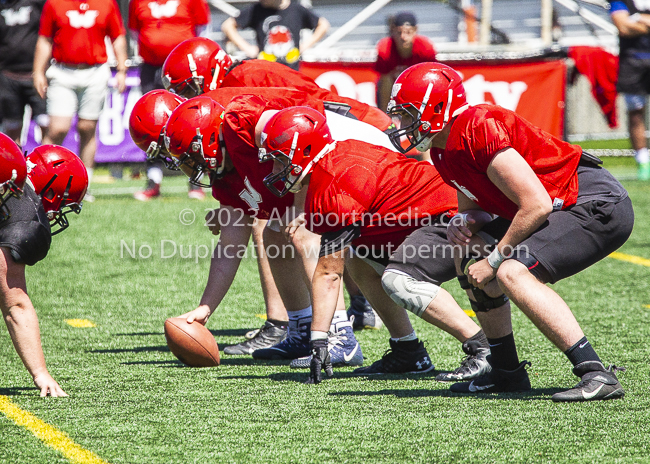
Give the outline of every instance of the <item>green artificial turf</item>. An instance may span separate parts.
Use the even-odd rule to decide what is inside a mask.
[[[163,334],[163,320],[195,308],[206,282],[209,259],[194,259],[189,247],[211,246],[212,236],[199,221],[215,202],[187,200],[183,178],[165,179],[162,198],[148,203],[134,202],[129,193],[141,185],[141,181],[123,181],[108,185],[92,185],[97,202],[85,205],[80,216],[71,218],[71,228],[55,238],[48,258],[27,271],[29,290],[39,316],[44,349],[50,371],[71,397],[40,399],[5,330],[0,328],[0,394],[68,435],[73,441],[111,463],[359,463],[438,462],[498,463],[650,462],[650,380],[648,363],[650,268],[608,258],[587,270],[554,286],[570,305],[602,360],[628,368],[619,376],[627,394],[622,400],[581,404],[553,404],[550,395],[577,383],[566,357],[552,346],[516,308],[512,314],[520,358],[530,360],[531,393],[468,397],[452,394],[429,374],[370,379],[350,377],[351,368],[335,369],[335,378],[316,386],[302,385],[307,375],[278,362],[268,363],[223,355],[221,367],[204,369],[186,368],[168,351]],[[254,258],[246,258],[230,292],[207,324],[221,347],[240,342],[245,332],[262,324],[263,303]],[[0,413],[0,463],[59,463],[67,460]],[[620,251],[650,259],[650,183],[625,181],[635,204],[637,221],[633,235]],[[454,369],[462,358],[461,345],[450,336],[412,316],[413,322],[438,369]],[[379,358],[388,346],[387,330],[357,332],[367,364]],[[445,284],[465,309],[469,306],[455,282]],[[65,319],[89,319],[96,328],[73,328]],[[163,240],[174,241],[179,248],[175,257],[161,258],[161,248],[169,256],[173,247]],[[196,223],[183,226],[179,217],[188,218],[188,209],[195,213]],[[133,259],[124,246],[137,249]]]

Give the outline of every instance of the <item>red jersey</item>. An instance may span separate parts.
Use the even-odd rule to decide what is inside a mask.
[[[235,169],[227,172],[221,179],[215,180],[212,186],[212,195],[221,205],[225,205],[244,212],[245,214],[256,217],[259,207],[256,201],[256,194],[249,189],[244,180]]]
[[[446,212],[453,214],[457,211],[456,192],[444,183],[436,169],[427,162],[419,162],[387,149],[355,140],[336,142],[336,148],[317,163],[312,172],[308,188],[305,208],[308,229],[318,234],[336,231],[356,223],[360,224],[360,237],[351,242],[356,246],[384,245],[390,243],[397,246],[411,231],[431,223],[432,218]]]
[[[227,74],[221,87],[286,87],[304,91],[316,98],[321,100],[342,103],[350,106],[350,112],[358,119],[384,131],[392,125],[392,120],[381,110],[353,99],[342,97],[318,86],[315,81],[301,73],[279,63],[262,60],[246,60],[232,68]]]
[[[453,121],[445,149],[431,148],[431,157],[440,174],[446,182],[462,192],[487,212],[512,220],[519,208],[501,190],[492,183],[487,174],[488,166],[498,152],[508,148],[513,148],[523,157],[533,170],[553,201],[553,209],[562,209],[575,204],[578,193],[578,179],[576,171],[582,154],[581,147],[562,141],[536,127],[512,111],[495,105],[482,104],[468,108]]]
[[[283,216],[287,209],[293,205],[293,195],[289,194],[281,198],[273,194],[263,183],[264,178],[272,172],[273,162],[259,163],[258,151],[255,141],[255,127],[262,113],[267,110],[278,110],[289,107],[298,106],[309,106],[324,113],[322,102],[312,98],[305,92],[282,89],[261,88],[263,89],[247,89],[251,94],[237,96],[227,105],[222,128],[222,132],[227,152],[235,168],[248,184],[251,196],[255,198],[259,212],[257,216],[263,219],[267,219],[271,217],[279,218]]]
[[[282,198],[275,197],[262,182],[273,168],[273,163],[260,163],[255,138],[255,127],[260,114],[268,109],[281,109],[288,106],[305,105],[315,108],[323,112],[322,103],[312,98],[306,93],[284,88],[264,88],[232,87],[213,90],[204,94],[232,111],[237,111],[237,114],[229,113],[225,115],[222,130],[227,151],[235,168],[227,173],[225,177],[214,182],[211,195],[221,203],[243,211],[248,215],[265,219],[272,217],[282,217],[287,208],[293,204],[293,195],[289,194]],[[253,100],[258,104],[256,117],[251,111]],[[232,100],[238,97],[236,106],[228,107]],[[276,104],[267,106],[267,101],[276,99]]]
[[[107,59],[106,49],[104,38],[108,35],[113,42],[119,35],[124,35],[125,31],[118,6],[115,0],[47,0],[44,6],[40,24],[39,35],[53,39],[52,57],[58,62],[70,65],[96,65],[105,63]]]
[[[418,63],[436,61],[436,53],[433,44],[424,36],[417,35],[414,39],[411,58],[402,58],[399,54],[394,41],[391,37],[386,37],[380,40],[377,45],[377,59],[375,63],[375,70],[381,74],[388,74],[395,70],[401,72],[405,69]]]
[[[129,15],[128,28],[138,33],[139,53],[145,63],[154,66],[162,66],[166,58],[175,46],[185,40],[196,37],[196,27],[209,24],[210,18],[210,12],[206,0],[131,0],[129,7]]]

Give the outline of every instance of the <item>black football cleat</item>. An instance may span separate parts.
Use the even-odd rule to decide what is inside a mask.
[[[520,392],[532,390],[528,374],[526,368],[532,364],[527,361],[522,361],[518,367],[514,370],[508,371],[509,370],[491,368],[491,371],[468,382],[455,383],[451,385],[450,391],[457,393],[490,393],[513,392]]]
[[[290,360],[310,355],[310,344],[311,316],[298,320],[290,320],[287,336],[284,340],[270,347],[256,350],[252,353],[253,359],[280,360],[285,359]]]
[[[483,347],[477,342],[466,342],[462,343],[462,348],[467,356],[461,361],[461,365],[453,371],[441,373],[436,376],[435,380],[444,382],[455,381],[462,381],[471,380],[487,373],[491,371],[492,367],[489,363],[487,358],[490,354],[489,348]]]
[[[237,345],[229,346],[224,349],[224,353],[230,355],[251,355],[255,350],[268,348],[277,344],[285,339],[287,332],[286,328],[279,327],[267,321],[262,327],[261,329],[256,330],[253,337]]]
[[[359,368],[354,370],[352,374],[359,375],[403,374],[420,374],[432,371],[434,366],[430,359],[423,342],[416,340],[398,342],[391,339],[389,341],[391,349],[387,350],[381,359],[373,363],[369,366]]]
[[[616,371],[623,371],[626,369],[610,365],[606,370],[602,363],[597,361],[588,361],[579,364],[573,368],[573,373],[577,376],[581,378],[580,382],[573,388],[566,391],[557,393],[552,396],[553,402],[574,402],[606,400],[624,397],[624,391],[615,374]]]

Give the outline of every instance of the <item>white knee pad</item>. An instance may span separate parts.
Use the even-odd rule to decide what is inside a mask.
[[[405,273],[391,269],[384,272],[382,276],[382,284],[385,291],[395,303],[421,317],[430,303],[438,294],[440,287],[434,284],[427,282],[419,281]]]

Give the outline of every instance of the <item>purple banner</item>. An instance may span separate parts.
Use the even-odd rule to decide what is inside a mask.
[[[109,90],[102,113],[99,118],[97,127],[98,139],[98,146],[95,161],[99,163],[145,162],[146,154],[134,144],[129,134],[128,125],[130,115],[134,105],[141,95],[139,69],[128,69],[126,83],[127,87],[124,93],[120,94],[115,87],[116,83],[115,72],[109,82]],[[39,127],[32,121],[29,127],[26,140],[22,147],[29,152],[41,144],[42,135]],[[75,129],[76,125],[76,116],[75,115],[70,131],[62,144],[67,148],[78,154],[78,136]]]

